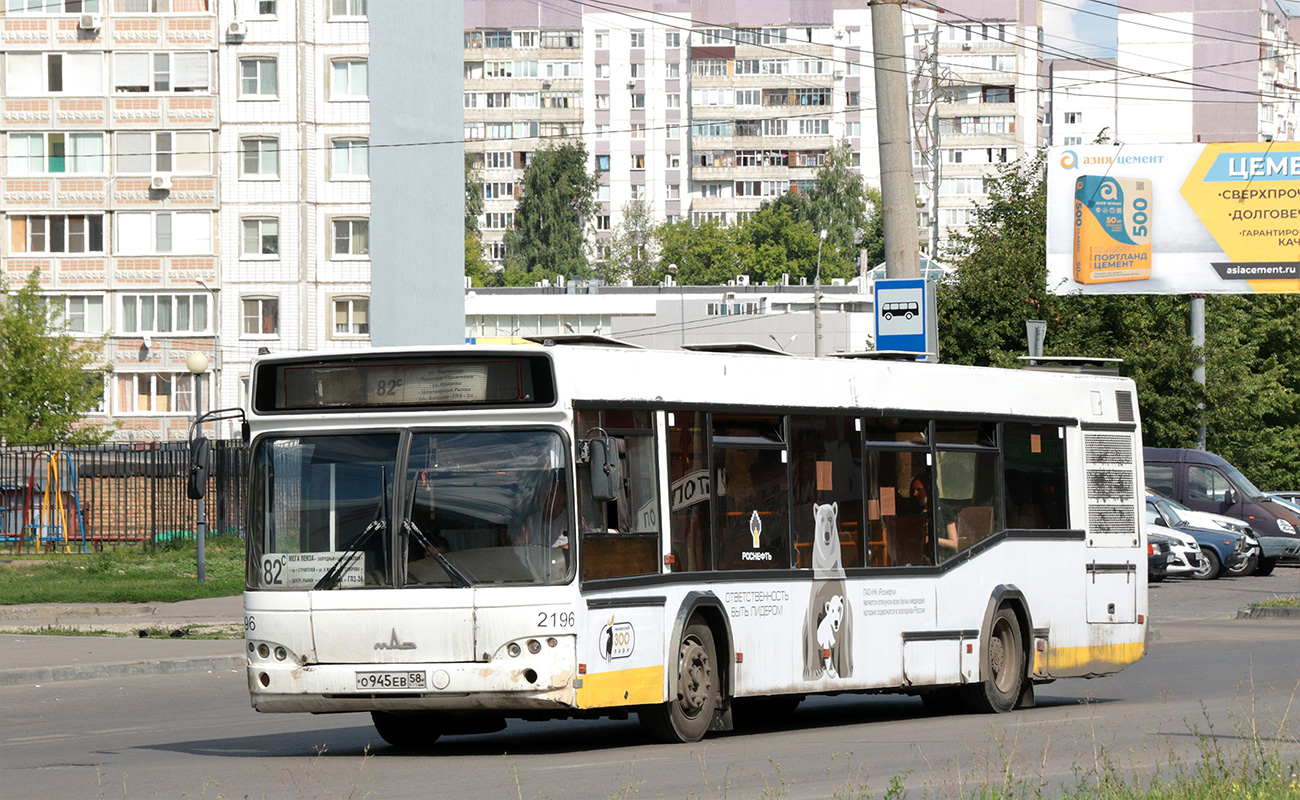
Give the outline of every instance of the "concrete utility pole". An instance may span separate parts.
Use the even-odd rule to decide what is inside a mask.
[[[901,0],[871,0],[878,136],[880,158],[884,242],[887,278],[920,278],[915,187],[911,159],[910,115],[907,93],[907,76],[903,48]]]

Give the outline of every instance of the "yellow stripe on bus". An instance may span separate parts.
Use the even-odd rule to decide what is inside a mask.
[[[582,687],[577,690],[577,705],[581,708],[593,708],[661,703],[664,699],[663,690],[664,673],[663,665],[584,675]]]
[[[1049,648],[1045,653],[1035,653],[1035,672],[1045,671],[1051,675],[1070,675],[1113,672],[1141,660],[1145,648],[1143,642],[1125,642],[1099,645]]]

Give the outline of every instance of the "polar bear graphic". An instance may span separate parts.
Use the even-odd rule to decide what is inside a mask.
[[[839,595],[834,595],[824,604],[824,614],[818,626],[818,643],[824,656],[824,674],[828,677],[838,677],[837,671],[830,655],[835,649],[836,641],[836,634],[840,629],[842,623],[844,611],[844,598]]]
[[[847,594],[838,531],[838,503],[813,505],[815,539],[812,558],[813,578],[807,615],[803,625],[804,653],[804,680],[815,680],[823,677],[846,678],[852,676],[852,613]]]

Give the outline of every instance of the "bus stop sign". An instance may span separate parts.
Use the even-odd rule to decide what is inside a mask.
[[[876,351],[902,351],[937,355],[937,326],[933,285],[924,279],[879,279],[875,281],[875,304]]]

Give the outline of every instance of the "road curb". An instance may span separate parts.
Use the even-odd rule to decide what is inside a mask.
[[[1273,607],[1250,606],[1239,609],[1236,619],[1300,619],[1300,608]]]
[[[79,665],[49,666],[0,670],[0,686],[9,686],[39,684],[61,681],[130,676],[180,674],[215,671],[240,667],[246,664],[246,656],[228,656],[166,659]]]

